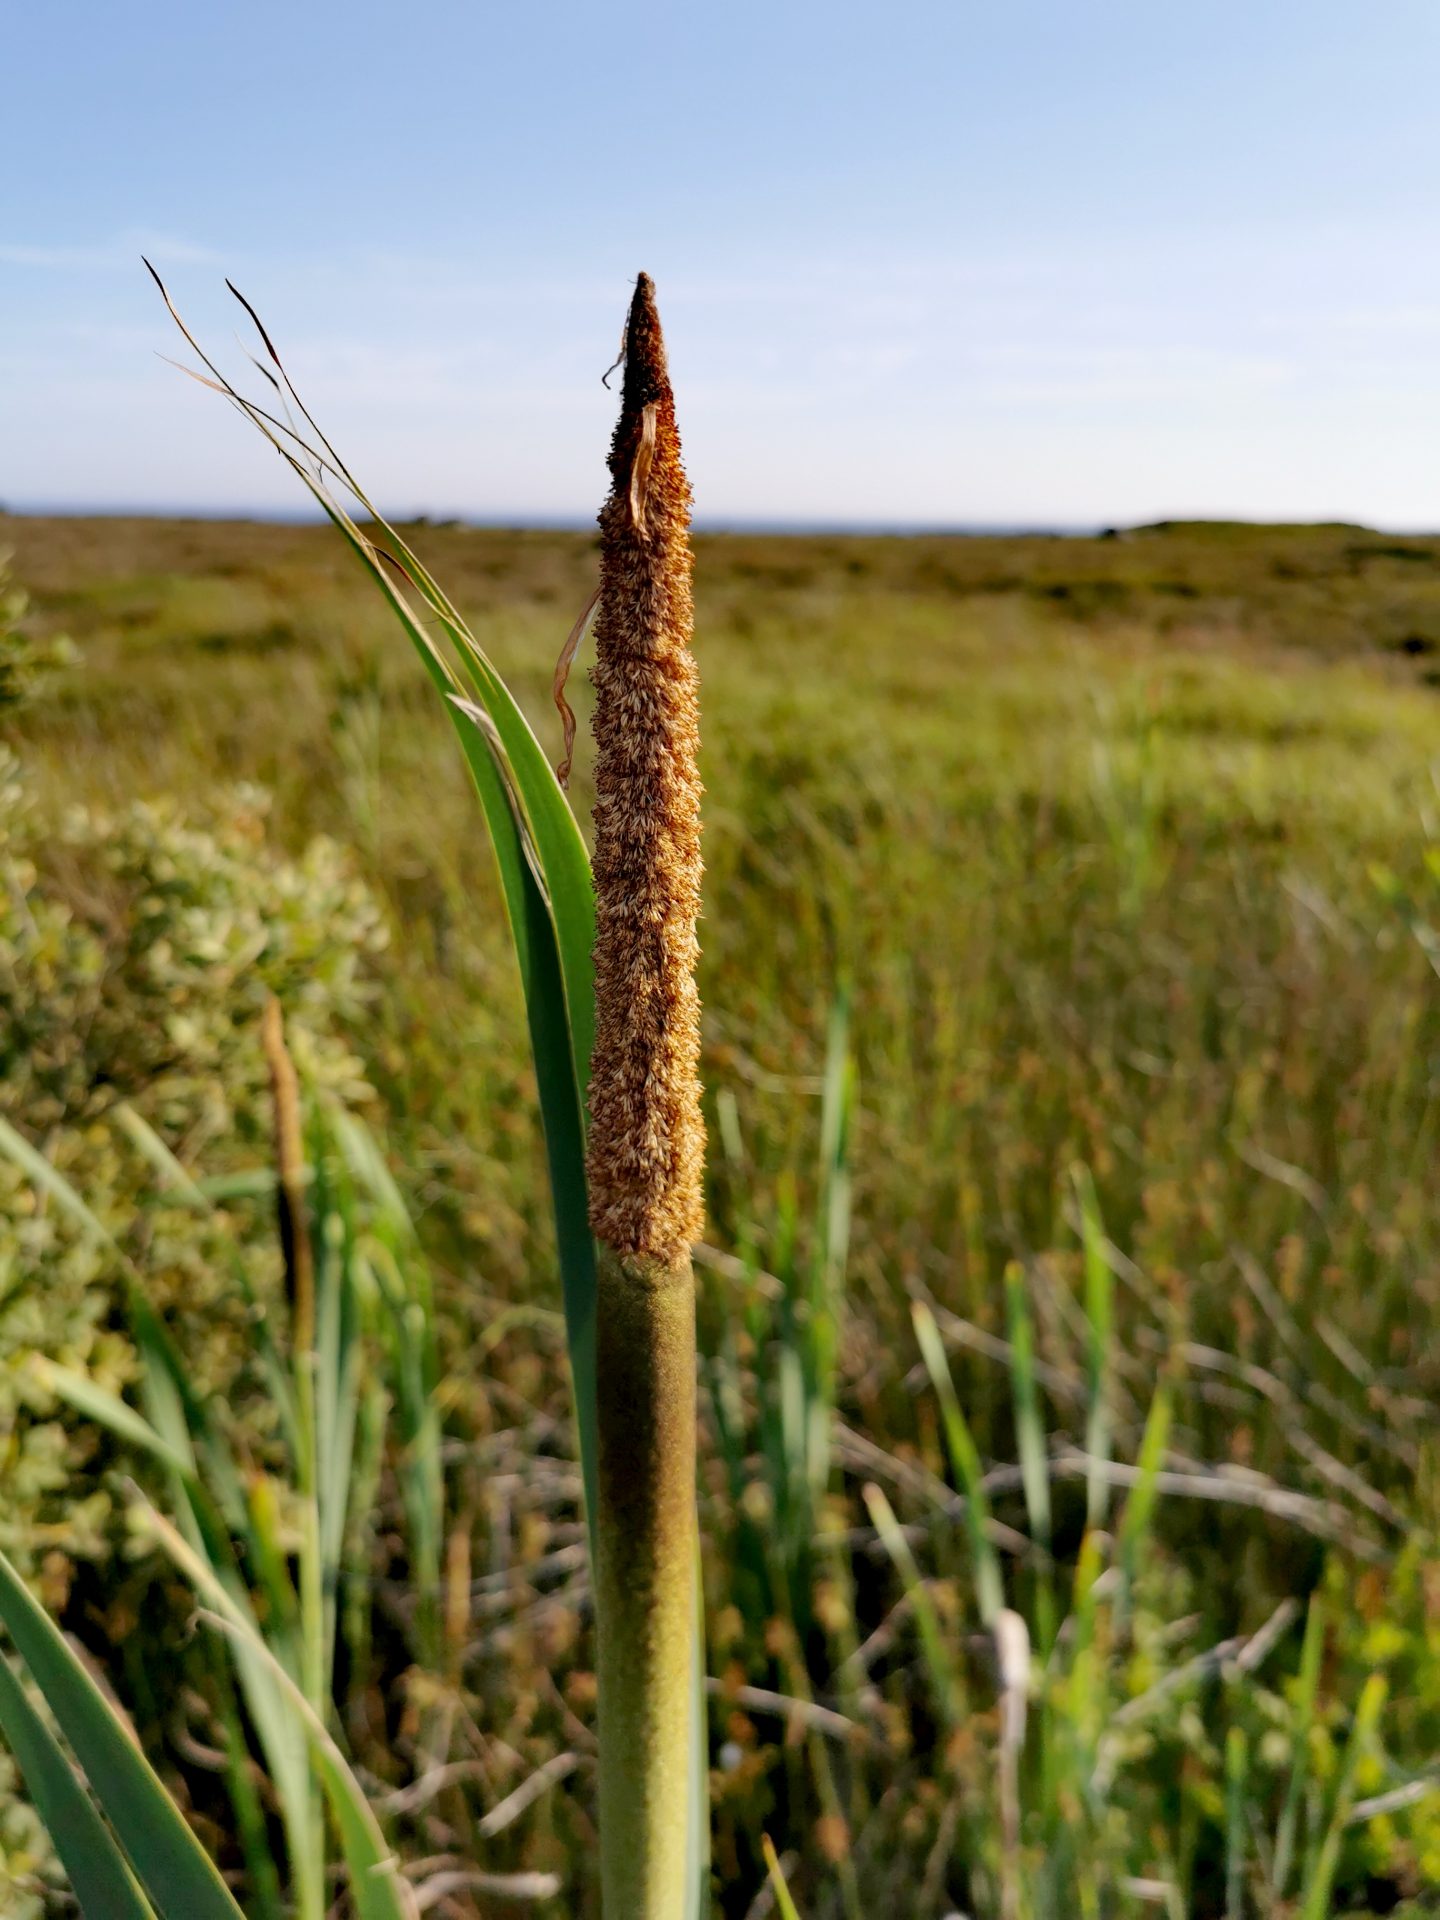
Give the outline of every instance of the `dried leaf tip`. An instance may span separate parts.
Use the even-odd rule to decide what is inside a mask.
[[[609,461],[612,476],[618,483],[627,469],[626,444],[645,408],[670,395],[668,367],[653,282],[646,273],[639,274],[625,322],[617,365],[623,367],[620,412]]]
[[[701,876],[698,753],[698,677],[692,653],[690,503],[653,284],[643,273],[637,282],[626,325],[621,407],[609,458],[613,486],[601,514],[601,587],[595,623],[596,808],[594,868],[597,898],[596,981],[597,1038],[591,1065],[589,1168],[593,1230],[616,1253],[674,1261],[701,1235],[704,1137],[698,1076],[699,1009],[695,978]]]

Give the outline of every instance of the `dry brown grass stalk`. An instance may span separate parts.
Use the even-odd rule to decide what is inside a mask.
[[[272,997],[264,1005],[261,1035],[269,1073],[275,1134],[277,1215],[289,1297],[293,1316],[293,1336],[297,1352],[308,1352],[313,1344],[315,1319],[313,1258],[306,1221],[304,1149],[298,1077],[285,1040],[283,1017],[279,1001]]]

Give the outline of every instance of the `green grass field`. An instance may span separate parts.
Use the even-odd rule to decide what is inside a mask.
[[[763,1916],[767,1832],[806,1916],[1083,1915],[1440,1912],[1440,1555],[1436,1548],[1440,1266],[1440,541],[1333,528],[1173,525],[1089,539],[701,535],[696,543],[708,872],[701,969],[711,1167],[702,1281],[702,1484],[717,1915]],[[380,1138],[435,1275],[447,1454],[442,1657],[418,1663],[394,1465],[377,1447],[373,1523],[352,1541],[336,1713],[409,1858],[482,1858],[497,1880],[436,1894],[436,1913],[592,1912],[592,1650],[554,1266],[528,1047],[492,863],[446,720],[398,632],[328,528],[214,522],[0,518],[33,633],[68,633],[78,656],[1,724],[28,813],[1,846],[8,878],[0,1115],[106,1197],[206,1384],[261,1407],[219,1246],[143,1215],[141,1170],[94,1144],[113,1098],[129,1099],[194,1174],[220,1180],[265,1160],[245,1050],[264,987],[313,1012],[319,1076]],[[32,1466],[0,1533],[116,1683],[202,1823],[221,1834],[202,1662],[181,1729],[144,1664],[184,1645],[184,1601],[126,1541],[118,1450],[22,1384],[36,1349],[123,1387],[134,1371],[101,1275],[63,1268],[76,1323],[55,1334],[46,1293],[70,1250],[40,1232],[17,1185],[0,1315],[11,1458]],[[550,675],[596,569],[588,535],[434,527],[412,534],[559,759]],[[1005,1826],[1005,1718],[981,1621],[961,1475],[911,1318],[929,1305],[983,1466],[1006,1603],[1027,1618],[1036,1659],[1013,1835]],[[135,935],[194,851],[178,822],[239,877],[152,936]],[[7,1800],[11,1912],[61,1913],[20,1812]],[[230,1229],[273,1291],[267,1216],[236,1189]],[[1075,1560],[1096,1499],[1115,1545],[1108,1572]],[[308,901],[342,903],[340,954],[305,922]],[[1095,1188],[1088,1297],[1077,1168]],[[56,914],[54,937],[25,950],[31,897]],[[1301,1675],[1305,1613],[1316,1594],[1319,1670]],[[1115,1326],[1100,1350],[1093,1331],[1097,1262]],[[584,700],[572,802],[589,819]],[[1389,1687],[1372,1727],[1357,1711],[1372,1674]],[[407,1803],[408,1784],[453,1761],[441,1787]],[[888,1549],[872,1486],[901,1523]]]

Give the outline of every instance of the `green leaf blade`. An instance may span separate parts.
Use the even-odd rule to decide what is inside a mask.
[[[59,1746],[31,1704],[7,1660],[0,1658],[0,1729],[14,1757],[34,1806],[56,1846],[85,1920],[157,1920],[156,1913],[142,1894],[122,1853]]]
[[[149,1763],[135,1745],[95,1683],[4,1556],[0,1554],[0,1617],[96,1791],[113,1827],[162,1920],[243,1920],[241,1910]]]

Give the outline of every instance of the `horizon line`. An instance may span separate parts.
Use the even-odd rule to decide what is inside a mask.
[[[1216,512],[1168,512],[1141,519],[1096,520],[948,520],[843,518],[835,516],[751,519],[722,516],[697,516],[692,524],[695,533],[825,537],[1082,538],[1179,526],[1240,526],[1260,529],[1331,528],[1415,538],[1440,538],[1440,527],[1373,523],[1335,515],[1300,518],[1265,518]],[[0,501],[0,521],[31,519],[192,521],[252,525],[305,526],[329,524],[321,511],[238,505],[211,506],[121,505]],[[597,533],[596,520],[567,514],[524,514],[454,513],[419,509],[385,516],[394,525],[482,531]]]

